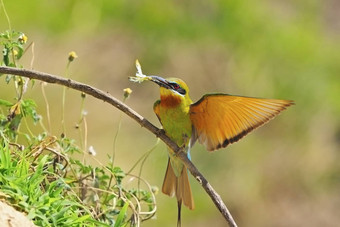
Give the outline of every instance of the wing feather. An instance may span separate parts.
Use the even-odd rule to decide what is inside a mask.
[[[267,99],[237,96],[233,96],[225,94],[209,94],[204,96],[197,102],[190,106],[190,118],[192,122],[194,130],[194,142],[197,138],[200,143],[204,144],[209,151],[215,150],[237,141],[254,129],[264,124],[294,103],[289,100]]]
[[[157,100],[154,104],[153,109],[159,121],[161,122],[160,115],[159,117],[160,113],[160,100]]]

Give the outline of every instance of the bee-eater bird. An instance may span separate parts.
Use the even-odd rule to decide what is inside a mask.
[[[207,151],[211,151],[225,147],[232,143],[236,142],[254,129],[264,124],[294,103],[289,100],[267,99],[228,95],[229,94],[206,94],[194,104],[189,96],[189,89],[185,82],[180,79],[174,78],[165,79],[158,76],[147,76],[143,75],[138,61],[136,62],[137,70],[136,77],[131,77],[130,80],[137,82],[148,80],[152,81],[160,86],[160,100],[156,101],[154,105],[154,110],[167,136],[172,140],[180,147],[185,147],[187,154],[190,160],[190,148],[197,140],[206,147]],[[194,209],[194,202],[188,177],[188,170],[181,161],[176,156],[173,150],[168,147],[169,159],[162,188],[162,192],[170,196],[176,196],[178,207],[178,217],[177,226],[181,226],[181,205],[182,203],[190,209]]]

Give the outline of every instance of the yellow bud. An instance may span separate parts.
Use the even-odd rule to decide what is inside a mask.
[[[69,54],[68,60],[71,62],[75,59],[78,58],[77,54],[73,51],[72,50]]]
[[[156,186],[152,186],[151,189],[154,194],[157,195],[159,191],[159,188]]]
[[[21,102],[19,101],[10,108],[10,115],[13,117],[17,115],[21,114],[21,110],[20,108]]]
[[[126,88],[122,91],[124,91],[124,97],[127,98],[129,97],[132,92],[133,91],[129,88]]]
[[[21,44],[25,44],[27,42],[28,38],[25,34],[21,34],[18,39],[18,40]]]
[[[18,55],[18,51],[17,50],[13,50],[13,55],[16,56]]]

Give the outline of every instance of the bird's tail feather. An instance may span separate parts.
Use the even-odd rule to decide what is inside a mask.
[[[178,218],[177,227],[181,226],[181,205],[182,203],[190,209],[194,209],[194,202],[188,177],[188,172],[186,167],[183,167],[183,168],[179,177],[176,176],[171,165],[170,158],[169,160],[164,180],[162,188],[162,192],[172,197],[172,196],[176,195],[178,206]]]
[[[177,223],[177,227],[181,227],[181,209],[182,201],[177,201],[178,207],[178,214]]]
[[[169,159],[165,176],[163,183],[162,190],[163,193],[170,196],[171,197],[175,195],[177,186],[177,178],[174,172],[170,163],[170,159]]]
[[[176,195],[177,201],[182,201],[185,206],[186,206],[190,209],[194,209],[194,202],[190,185],[187,170],[186,166],[185,168],[184,166],[179,177],[176,177],[171,165],[170,158],[169,160],[164,180],[162,188],[162,192],[167,195],[172,196]]]
[[[177,180],[177,188],[176,193],[177,201],[182,201],[185,206],[187,206],[190,210],[194,209],[194,200],[193,198],[191,189],[188,176],[188,172],[186,167],[183,167],[182,172],[180,176]]]

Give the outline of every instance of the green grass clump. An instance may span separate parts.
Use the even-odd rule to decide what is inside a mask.
[[[81,151],[70,138],[59,138],[43,133],[36,136],[21,133],[18,129],[21,121],[28,117],[34,117],[36,111],[26,111],[34,109],[34,101],[21,101],[31,106],[20,106],[20,111],[13,112],[15,104],[8,110],[8,116],[0,114],[0,191],[2,196],[10,204],[18,210],[27,213],[29,218],[37,225],[42,226],[110,226],[137,225],[145,217],[141,217],[137,210],[143,206],[147,206],[149,211],[154,210],[154,202],[151,191],[124,188],[122,183],[127,176],[122,169],[109,163],[107,166],[95,167],[84,164],[80,161],[71,157],[73,153]],[[1,100],[0,104],[7,106],[10,102]],[[25,139],[25,144],[19,142],[21,137]]]
[[[35,110],[35,104],[33,100],[24,100],[14,103],[4,100],[0,100],[0,105],[8,110],[7,115],[0,114],[0,187],[1,197],[18,210],[27,213],[29,219],[40,226],[113,226],[137,225],[142,221],[150,218],[154,215],[155,203],[151,186],[148,190],[124,188],[123,182],[129,176],[119,167],[114,165],[110,156],[108,166],[94,166],[88,165],[76,159],[72,158],[72,154],[81,152],[80,148],[76,145],[74,140],[61,136],[59,138],[46,132],[34,136],[30,129],[28,134],[20,130],[20,126],[24,122],[28,128],[28,119],[32,119],[36,124],[41,119]],[[140,214],[141,208],[149,210],[144,214]]]

